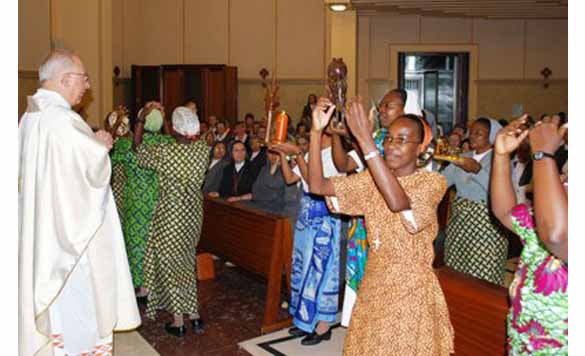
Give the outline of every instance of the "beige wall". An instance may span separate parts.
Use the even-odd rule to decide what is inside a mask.
[[[131,64],[216,63],[237,66],[239,75],[239,117],[249,111],[262,117],[263,98],[258,73],[265,66],[271,73],[276,64],[281,87],[281,108],[289,111],[296,121],[309,93],[324,94],[324,71],[332,56],[342,55],[349,66],[351,86],[367,100],[379,98],[390,86],[390,45],[402,44],[415,45],[458,44],[478,46],[477,114],[498,115],[511,114],[512,104],[523,104],[525,108],[547,111],[566,110],[567,84],[567,20],[493,20],[433,17],[390,13],[373,15],[348,13],[340,15],[328,13],[320,0],[119,0],[91,1],[55,0],[51,1],[21,0],[19,4],[19,72],[34,70],[50,46],[51,35],[61,43],[80,52],[92,77],[94,103],[90,107],[91,121],[96,122],[109,104],[128,102],[130,69]],[[551,88],[545,90],[540,84],[540,70],[546,66],[553,71]],[[21,98],[33,86],[30,71],[19,77]],[[118,87],[108,83],[112,66],[119,66],[122,72]],[[49,3],[55,4],[52,22]],[[107,90],[114,93],[116,99],[108,98]],[[110,20],[110,36],[104,22]],[[108,50],[111,64],[107,61]]]
[[[21,0],[19,6],[19,115],[24,109],[23,104],[27,95],[31,94],[37,86],[32,83],[36,80],[34,72],[51,47],[51,42],[57,47],[67,48],[76,52],[82,59],[91,80],[91,88],[85,96],[82,102],[84,115],[91,126],[98,127],[102,126],[103,118],[112,106],[113,91],[112,84],[112,29],[113,25],[112,10],[112,0],[88,1],[66,0],[39,1],[34,0]]]
[[[478,89],[478,113],[488,114],[494,118],[510,118],[513,105],[521,103],[524,107],[524,111],[536,118],[545,113],[555,113],[561,111],[567,112],[568,106],[568,90],[567,81],[563,80],[555,81],[551,82],[548,88],[544,89],[542,84],[539,80],[535,81],[528,80],[492,81],[487,81],[479,82]]]
[[[476,115],[486,115],[510,117],[513,104],[523,104],[524,108],[536,116],[544,112],[567,110],[567,20],[493,20],[435,17],[430,17],[415,15],[402,15],[390,14],[362,15],[358,16],[358,89],[367,98],[379,99],[389,87],[390,71],[390,45],[423,45],[450,44],[477,45],[478,51],[477,106]],[[553,73],[551,79],[554,83],[547,89],[543,88],[540,72],[544,67],[549,67]]]
[[[50,49],[50,15],[49,2],[45,0],[22,0],[18,2],[18,57],[19,61],[18,74],[18,88],[19,92],[18,99],[18,114],[19,118],[26,109],[26,96],[33,94],[38,86],[38,67]]]
[[[266,67],[272,74],[275,64],[280,84],[281,108],[288,111],[295,121],[299,117],[308,94],[312,92],[320,94],[325,91],[322,83],[325,64],[330,60],[326,58],[325,9],[320,0],[176,0],[118,0],[113,15],[114,40],[113,45],[113,65],[121,68],[121,78],[131,78],[131,64],[226,64],[238,67],[239,85],[238,110],[240,118],[248,111],[259,117],[263,115],[263,93],[261,89],[259,71]],[[120,86],[114,89],[115,103],[129,102],[127,87],[128,83],[122,79]]]

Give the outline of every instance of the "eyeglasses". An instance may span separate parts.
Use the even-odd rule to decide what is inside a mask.
[[[405,137],[399,137],[393,138],[388,136],[388,137],[385,138],[384,143],[387,144],[392,145],[390,144],[395,144],[399,146],[402,146],[408,143],[415,143],[419,144],[422,142],[418,141],[410,141]]]
[[[378,108],[380,110],[384,110],[388,109],[401,107],[401,105],[397,103],[389,102],[381,102]]]
[[[89,75],[86,73],[72,72],[68,72],[65,74],[70,75],[74,75],[82,77],[83,81],[85,82],[89,82]]]

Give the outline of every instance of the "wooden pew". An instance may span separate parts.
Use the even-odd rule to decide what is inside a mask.
[[[467,355],[506,355],[506,319],[509,308],[507,289],[478,279],[443,266],[435,270],[447,302],[451,320],[455,333],[455,352],[456,356]]]
[[[266,303],[261,332],[266,333],[281,329],[291,324],[291,319],[278,320],[283,274],[285,274],[288,289],[290,285],[292,247],[292,230],[287,217],[264,212],[236,203],[228,203],[222,200],[205,198],[204,205],[204,215],[201,238],[197,249],[209,252],[223,258],[248,271],[261,276],[267,279]]]

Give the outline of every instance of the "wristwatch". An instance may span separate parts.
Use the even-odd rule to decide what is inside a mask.
[[[555,159],[555,156],[552,154],[542,151],[536,151],[532,156],[532,158],[534,161],[538,161],[546,157],[550,158]]]

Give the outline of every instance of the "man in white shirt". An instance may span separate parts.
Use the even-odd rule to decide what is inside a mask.
[[[140,323],[121,227],[110,186],[111,165],[108,153],[112,146],[112,137],[103,130],[95,133],[72,108],[80,102],[89,85],[89,79],[83,64],[78,56],[67,50],[55,50],[47,57],[39,69],[40,89],[28,99],[28,107],[19,125],[19,356],[92,354],[112,355],[113,330],[126,330],[136,328]]]

